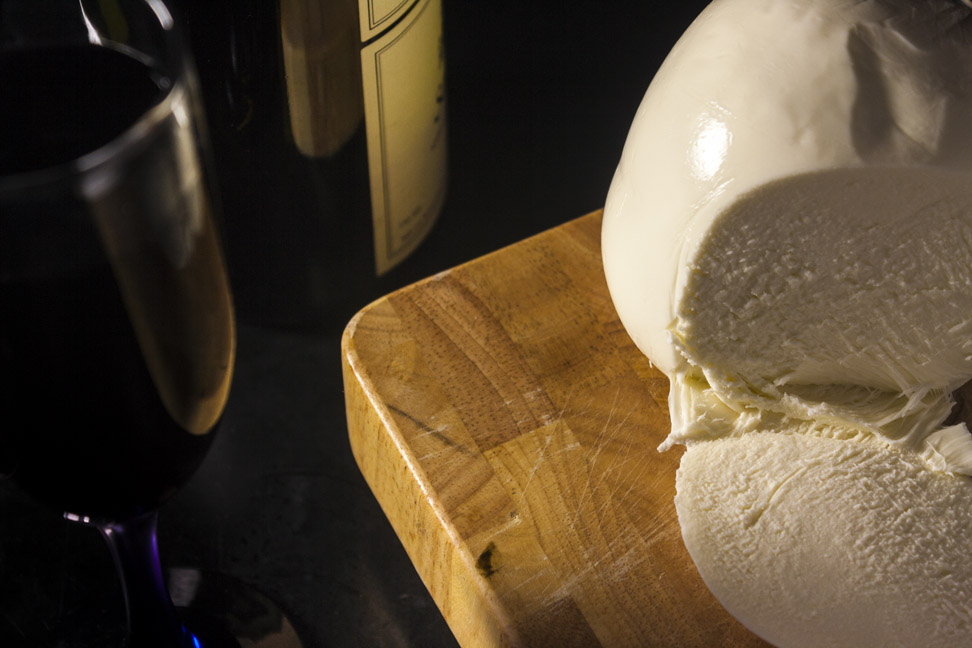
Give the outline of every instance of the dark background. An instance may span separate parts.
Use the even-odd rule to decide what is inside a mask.
[[[160,547],[165,565],[186,565],[230,574],[268,594],[285,609],[307,646],[454,646],[455,642],[355,466],[347,443],[340,370],[340,325],[306,334],[241,322],[236,380],[223,427],[203,468],[161,513]],[[549,2],[444,0],[450,174],[448,199],[435,229],[415,254],[383,286],[403,285],[512,243],[601,207],[632,117],[653,74],[682,31],[706,3],[637,0]],[[0,646],[55,645],[53,638],[67,632],[73,645],[99,644],[122,623],[121,603],[109,556],[96,530],[71,525],[35,505],[0,481]],[[362,294],[360,308],[376,295]]]

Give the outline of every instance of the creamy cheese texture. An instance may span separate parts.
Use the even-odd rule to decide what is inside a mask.
[[[765,432],[701,444],[685,454],[678,472],[676,505],[686,545],[708,587],[735,617],[777,646],[909,646],[954,648],[972,643],[972,570],[969,566],[972,537],[972,480],[926,469],[911,456],[871,440],[854,443],[778,432]]]
[[[714,0],[685,33],[656,74],[634,119],[605,205],[602,242],[605,276],[619,316],[635,343],[670,379],[671,433],[659,449],[687,445],[678,477],[678,510],[684,540],[704,579],[726,607],[757,633],[785,645],[871,645],[932,645],[931,639],[967,632],[972,564],[968,475],[972,475],[972,436],[964,422],[950,420],[955,391],[972,378],[972,11],[952,0]],[[812,578],[828,543],[849,543],[844,578]],[[954,565],[946,570],[910,569],[907,589],[888,572],[902,543],[912,543],[908,559]],[[802,456],[813,463],[796,479],[809,497],[774,498]],[[888,603],[915,634],[900,632],[898,644],[876,630],[887,621]],[[863,500],[868,516],[848,514],[849,502],[865,482],[886,484]],[[746,518],[748,501],[769,501],[764,525],[728,524]],[[905,512],[919,510],[910,533],[888,540],[876,527],[896,528]],[[788,617],[803,619],[792,634],[778,630]],[[907,606],[900,591],[931,598]],[[846,607],[840,614],[824,609],[831,598]],[[736,456],[765,459],[758,471]],[[802,538],[811,526],[819,538],[807,546]],[[759,566],[771,554],[777,563]]]

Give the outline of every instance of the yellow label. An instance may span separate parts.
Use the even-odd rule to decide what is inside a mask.
[[[359,18],[362,43],[367,41],[393,24],[397,19],[403,15],[415,4],[417,0],[359,0]]]
[[[372,210],[374,224],[376,273],[382,274],[402,260],[423,240],[436,219],[444,201],[447,171],[446,147],[444,67],[441,0],[419,0],[418,5],[404,20],[362,49],[362,71]]]

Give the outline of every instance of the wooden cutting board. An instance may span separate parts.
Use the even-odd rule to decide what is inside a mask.
[[[596,212],[383,297],[351,320],[342,341],[349,437],[359,467],[460,644],[464,646],[765,646],[727,613],[705,587],[683,545],[673,504],[675,471],[682,453],[655,451],[670,429],[666,403],[668,382],[632,343],[619,321],[606,288],[600,257],[601,212]]]

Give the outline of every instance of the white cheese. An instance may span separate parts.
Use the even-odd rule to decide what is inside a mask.
[[[752,408],[804,419],[823,416],[924,453],[951,406],[950,392],[972,377],[972,77],[972,25],[968,9],[948,0],[715,0],[690,27],[658,71],[636,115],[606,202],[602,239],[605,273],[616,308],[633,341],[675,382],[689,375],[737,412]],[[944,460],[950,469],[972,475],[972,438]],[[675,428],[669,442],[691,441],[688,430]],[[845,402],[853,391],[867,395],[866,403]],[[834,385],[850,386],[833,402]]]
[[[730,612],[758,634],[779,645],[915,646],[972,645],[972,480],[972,437],[964,422],[951,423],[952,392],[972,378],[972,11],[951,0],[714,0],[685,33],[657,73],[634,120],[605,205],[602,242],[605,276],[619,316],[635,343],[670,379],[671,432],[660,450],[677,443],[688,446],[678,473],[676,504],[685,544],[708,586]]]
[[[908,646],[955,648],[972,643],[972,568],[972,479],[930,471],[909,456],[878,442],[819,439],[797,434],[767,432],[695,445],[686,452],[678,472],[676,504],[685,543],[706,584],[732,615],[774,645],[792,647],[846,646],[850,648]]]

